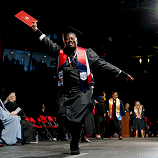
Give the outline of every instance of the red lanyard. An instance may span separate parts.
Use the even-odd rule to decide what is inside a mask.
[[[72,61],[76,58],[77,54],[77,49],[75,53],[75,54],[72,60],[71,61],[69,56],[68,59],[70,65],[70,69],[71,67],[71,65]]]

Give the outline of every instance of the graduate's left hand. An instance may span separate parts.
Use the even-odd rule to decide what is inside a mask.
[[[126,78],[127,81],[133,81],[135,79],[130,75],[128,73],[128,76]]]

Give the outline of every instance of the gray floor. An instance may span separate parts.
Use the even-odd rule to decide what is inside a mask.
[[[113,140],[106,139],[102,140],[98,140],[94,138],[89,139],[93,142],[91,143],[80,143],[80,148],[81,154],[79,155],[70,155],[69,144],[69,142],[49,141],[39,141],[39,143],[33,143],[20,146],[18,145],[2,147],[0,149],[0,158],[79,158],[103,158],[101,157],[111,158],[158,158],[158,138],[154,138],[150,137],[151,138],[123,138],[123,140],[118,140],[118,138],[114,138]]]

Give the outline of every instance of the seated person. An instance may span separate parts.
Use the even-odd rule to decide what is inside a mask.
[[[0,101],[0,118],[3,122],[4,128],[6,128],[1,131],[0,140],[0,146],[5,146],[1,143],[4,143],[8,145],[12,145],[16,143],[19,140],[17,139],[21,139],[21,129],[20,120],[22,119],[13,112],[9,113],[9,112],[4,106],[1,100]]]
[[[42,104],[40,109],[38,113],[38,118],[40,115],[47,116],[47,111],[45,105],[46,104]]]
[[[24,136],[24,141],[21,143],[25,144],[23,143],[28,143],[34,140],[35,140],[35,134],[34,129],[32,123],[29,122],[25,120],[26,116],[22,108],[22,107],[18,106],[16,102],[15,104],[16,99],[16,95],[15,93],[11,93],[6,99],[4,102],[6,109],[11,112],[12,111],[14,111],[19,107],[22,109],[18,114],[21,118],[22,131]]]

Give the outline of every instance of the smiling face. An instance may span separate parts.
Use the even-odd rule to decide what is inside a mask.
[[[113,93],[112,98],[114,99],[118,98],[118,94],[117,93]]]
[[[71,34],[67,34],[65,38],[65,42],[67,47],[72,48],[76,48],[77,46],[77,37],[73,34],[69,33]]]

